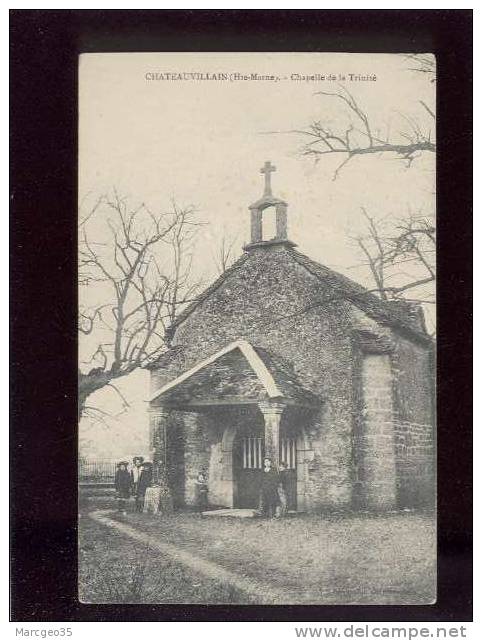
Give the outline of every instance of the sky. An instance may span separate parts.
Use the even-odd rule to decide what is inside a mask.
[[[435,85],[423,74],[409,69],[412,65],[400,54],[266,53],[221,53],[117,54],[85,54],[80,57],[79,119],[79,208],[81,218],[99,196],[116,189],[134,205],[144,202],[154,211],[165,211],[173,199],[181,206],[193,205],[204,225],[201,229],[195,251],[195,269],[208,283],[218,275],[213,257],[223,235],[234,240],[235,254],[240,256],[243,244],[249,241],[249,206],[263,194],[263,179],[259,170],[267,159],[278,168],[272,177],[273,193],[288,202],[288,235],[304,254],[369,286],[368,273],[359,267],[360,257],[350,238],[364,229],[363,207],[376,218],[404,216],[408,209],[430,213],[434,210],[435,175],[433,154],[424,154],[409,167],[392,157],[367,157],[350,161],[334,181],[334,173],[341,159],[326,155],[317,163],[299,154],[304,138],[292,131],[303,129],[317,118],[335,127],[341,122],[348,124],[347,115],[336,100],[316,92],[337,90],[342,83],[369,115],[374,130],[395,132],[405,127],[407,116],[422,124],[429,122],[421,101],[435,105]],[[131,406],[128,411],[102,428],[82,422],[81,435],[92,450],[106,457],[130,455],[127,434],[147,434],[147,372],[139,372],[120,384]],[[119,404],[112,390],[97,393],[92,401],[107,409]],[[165,74],[204,74],[204,79],[168,80]],[[254,73],[280,80],[245,80],[236,78]],[[206,79],[206,74],[227,74],[228,80]],[[357,75],[373,77],[377,80],[353,80]],[[317,74],[317,80],[309,81],[297,79]]]

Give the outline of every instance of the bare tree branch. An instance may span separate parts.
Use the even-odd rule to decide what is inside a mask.
[[[425,285],[434,285],[436,277],[435,260],[435,225],[430,217],[410,213],[404,218],[395,222],[385,221],[377,221],[362,208],[367,224],[366,233],[354,237],[355,241],[366,260],[365,264],[370,270],[375,286],[374,291],[383,299],[388,300],[404,298],[406,292],[416,290],[421,294],[418,298],[412,294],[411,301],[416,300],[420,302],[434,302],[431,297],[427,298],[421,288]],[[410,269],[401,269],[401,265],[407,265]],[[395,280],[396,284],[386,283]]]
[[[180,209],[174,202],[171,211],[155,214],[143,203],[130,209],[127,200],[114,191],[112,196],[105,195],[99,198],[89,214],[81,219],[79,238],[79,279],[80,293],[79,316],[79,333],[97,341],[97,347],[90,361],[90,370],[79,372],[79,408],[82,413],[89,395],[105,386],[111,386],[123,400],[125,410],[127,402],[112,381],[146,365],[167,347],[165,329],[185,303],[194,299],[200,284],[192,279],[192,256],[197,232],[200,224],[192,207]],[[90,297],[97,299],[98,303],[86,304]]]
[[[219,274],[223,274],[234,261],[234,247],[237,240],[237,236],[230,238],[223,234],[216,252],[212,254]]]
[[[401,114],[402,119],[406,122],[407,128],[398,133],[401,139],[397,140],[387,134],[385,137],[375,136],[367,114],[361,108],[351,93],[340,84],[337,92],[319,92],[315,94],[334,99],[348,109],[348,123],[344,129],[340,128],[335,130],[321,121],[312,122],[306,130],[299,130],[295,132],[309,138],[308,142],[301,148],[301,155],[313,157],[318,160],[325,155],[338,155],[345,156],[335,171],[333,179],[337,178],[342,168],[353,158],[359,156],[378,154],[393,154],[410,164],[422,152],[436,152],[436,146],[432,139],[431,128],[424,133],[417,121],[405,115]],[[424,109],[433,115],[433,113],[426,104],[421,101]]]
[[[321,91],[314,94],[336,102],[340,108],[339,123],[334,129],[327,118],[314,121],[303,129],[291,131],[303,137],[306,141],[300,150],[302,155],[311,157],[318,161],[325,155],[339,155],[342,159],[334,172],[333,179],[338,177],[342,168],[353,158],[381,154],[393,154],[398,158],[406,162],[408,166],[424,152],[435,153],[436,149],[434,130],[435,111],[421,99],[418,103],[423,109],[424,113],[430,116],[429,122],[422,125],[422,121],[407,114],[398,114],[402,122],[401,129],[396,133],[391,132],[389,127],[384,135],[379,134],[378,129],[370,120],[369,116],[346,87],[339,84],[337,91]],[[415,54],[403,56],[414,65],[411,70],[432,75],[431,80],[435,82],[435,60],[433,56]],[[344,117],[346,124],[341,124]]]
[[[403,57],[408,61],[414,66],[409,67],[409,70],[427,74],[431,76],[430,81],[432,82],[436,82],[436,64],[435,57],[431,54],[407,54]]]

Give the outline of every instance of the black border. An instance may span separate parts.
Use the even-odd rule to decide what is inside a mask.
[[[472,177],[471,142],[472,10],[455,10],[39,10],[10,10],[11,254],[11,515],[11,620],[18,621],[402,621],[472,621],[472,337],[471,304],[472,297],[471,198]],[[86,51],[141,51],[295,51],[436,52],[438,64],[438,117],[439,137],[438,176],[439,283],[438,296],[438,410],[439,598],[433,606],[147,606],[83,605],[76,600],[76,390],[75,277],[76,207],[77,55]]]

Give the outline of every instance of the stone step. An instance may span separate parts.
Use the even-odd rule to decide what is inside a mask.
[[[216,509],[202,512],[202,516],[213,517],[220,517],[243,518],[254,518],[260,515],[258,513],[255,509],[247,509],[228,508],[224,509]]]

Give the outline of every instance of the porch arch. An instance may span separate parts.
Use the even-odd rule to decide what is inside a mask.
[[[235,440],[240,427],[236,425],[228,425],[224,430],[221,443],[221,483],[220,494],[223,500],[223,504],[230,508],[235,506],[237,498],[237,480],[235,474],[233,462],[233,452]],[[297,430],[296,443],[296,477],[297,511],[304,511],[309,507],[307,498],[308,490],[308,465],[311,460],[312,448],[303,426],[299,426]]]
[[[236,495],[236,484],[234,476],[233,463],[233,448],[235,439],[238,429],[238,425],[229,425],[224,429],[221,445],[221,463],[222,467],[221,474],[221,492],[227,507],[234,507]]]

